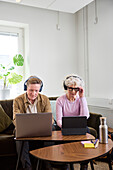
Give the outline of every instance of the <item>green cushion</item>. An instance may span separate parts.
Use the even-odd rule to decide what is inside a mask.
[[[1,105],[0,106],[0,132],[4,131],[7,127],[8,129],[8,127],[12,122],[11,118],[7,115]]]

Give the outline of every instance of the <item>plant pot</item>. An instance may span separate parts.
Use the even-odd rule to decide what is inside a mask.
[[[4,89],[0,90],[0,100],[5,100],[10,98],[10,89]]]

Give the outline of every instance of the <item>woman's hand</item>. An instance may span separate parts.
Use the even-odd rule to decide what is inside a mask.
[[[79,96],[80,98],[84,96],[84,89],[81,87],[79,87]]]

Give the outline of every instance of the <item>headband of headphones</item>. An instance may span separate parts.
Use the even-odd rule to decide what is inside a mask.
[[[67,76],[63,83],[64,89],[65,90],[67,90],[67,85],[66,87],[65,81],[71,77],[78,78],[82,83],[83,81],[80,77],[75,75],[76,76],[73,75],[71,76]]]
[[[27,89],[27,81],[33,78],[39,79],[39,78],[35,76],[32,76],[26,80],[24,84],[24,91],[28,90]],[[43,82],[42,82],[39,92],[41,92],[43,87]]]

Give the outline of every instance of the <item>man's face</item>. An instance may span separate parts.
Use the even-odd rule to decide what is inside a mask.
[[[34,101],[38,95],[41,85],[39,84],[29,84],[27,87],[27,92],[28,98],[30,101]]]

